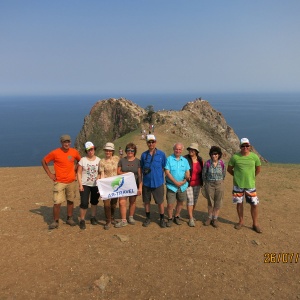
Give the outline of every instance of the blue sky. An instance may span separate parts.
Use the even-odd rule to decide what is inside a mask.
[[[300,92],[300,0],[225,0],[204,1],[200,0],[81,0],[44,0],[32,1],[0,0],[0,95],[15,94],[62,94],[129,93],[244,92]]]

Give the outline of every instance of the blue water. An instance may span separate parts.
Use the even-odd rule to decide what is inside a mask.
[[[43,156],[51,150],[59,146],[59,136],[65,133],[69,133],[74,141],[83,124],[85,116],[89,114],[91,108],[99,99],[116,98],[123,97],[133,101],[144,108],[149,105],[153,105],[154,110],[169,109],[180,110],[188,102],[200,97],[209,101],[212,106],[223,114],[227,122],[234,130],[239,137],[248,137],[250,141],[262,155],[271,162],[290,163],[300,163],[300,156],[295,154],[295,149],[299,149],[300,143],[298,131],[300,127],[300,94],[187,94],[160,94],[87,95],[65,96],[28,96],[0,97],[0,137],[2,146],[0,150],[0,166],[32,166],[39,165]]]

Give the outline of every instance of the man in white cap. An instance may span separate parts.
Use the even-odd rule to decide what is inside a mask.
[[[166,156],[164,152],[156,148],[156,137],[152,134],[148,134],[146,139],[148,150],[142,153],[141,158],[141,166],[143,177],[142,196],[145,208],[146,218],[143,224],[144,227],[148,227],[151,221],[150,218],[150,209],[151,195],[153,195],[155,202],[158,206],[159,211],[160,215],[160,227],[165,229],[166,225],[164,219],[164,170],[166,163]]]
[[[45,171],[49,177],[54,183],[53,196],[54,205],[53,206],[53,215],[54,221],[50,224],[49,229],[53,229],[58,228],[59,224],[60,212],[61,204],[67,200],[67,219],[66,224],[71,226],[75,226],[76,224],[73,219],[73,215],[74,201],[76,197],[77,186],[75,181],[76,179],[76,170],[75,165],[80,161],[81,157],[79,153],[76,149],[70,147],[71,143],[71,137],[66,134],[60,137],[61,147],[56,149],[52,151],[44,157],[41,163]],[[48,165],[52,161],[54,164],[54,173],[51,172]]]
[[[260,173],[261,167],[261,162],[258,156],[254,153],[250,151],[250,141],[246,138],[242,138],[240,142],[240,152],[234,154],[229,161],[227,170],[233,177],[233,203],[237,205],[237,211],[239,219],[239,222],[235,225],[235,229],[239,230],[243,227],[244,223],[243,213],[244,211],[243,204],[244,196],[247,203],[251,204],[251,214],[253,222],[252,229],[258,233],[262,233],[262,231],[258,224],[258,206],[257,206],[259,202],[256,191],[256,176]]]

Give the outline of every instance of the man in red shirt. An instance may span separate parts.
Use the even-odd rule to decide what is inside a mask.
[[[73,215],[74,201],[76,197],[76,190],[77,186],[75,182],[76,176],[77,163],[81,158],[79,152],[75,149],[70,147],[71,143],[71,137],[68,135],[62,135],[60,139],[61,147],[56,149],[52,151],[44,157],[41,163],[45,171],[49,177],[54,183],[53,196],[54,205],[53,206],[53,215],[54,221],[49,225],[49,229],[53,229],[58,228],[59,224],[60,211],[61,205],[63,202],[67,201],[67,219],[66,223],[71,226],[75,226],[76,224],[73,219]],[[54,173],[51,172],[48,165],[52,160],[54,164]]]

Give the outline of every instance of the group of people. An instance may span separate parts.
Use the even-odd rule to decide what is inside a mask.
[[[71,147],[71,138],[68,134],[60,137],[61,147],[52,151],[43,158],[42,165],[49,177],[54,182],[53,197],[53,222],[49,225],[49,229],[58,228],[61,204],[67,200],[67,225],[76,226],[73,216],[74,201],[76,196],[76,189],[79,188],[80,196],[80,216],[79,225],[81,229],[86,229],[85,218],[90,201],[91,207],[91,225],[98,225],[96,214],[100,196],[96,183],[97,179],[106,178],[130,172],[134,174],[137,192],[134,196],[108,199],[103,199],[106,222],[103,228],[107,230],[113,225],[117,228],[135,224],[134,216],[136,207],[136,198],[141,194],[145,210],[145,219],[142,225],[147,228],[151,223],[150,203],[153,198],[158,207],[160,218],[159,224],[161,228],[170,227],[174,224],[181,225],[180,212],[186,202],[189,219],[188,224],[191,228],[195,226],[194,212],[200,192],[207,200],[208,215],[203,225],[218,227],[219,223],[218,218],[224,195],[224,179],[227,171],[233,176],[233,203],[237,205],[237,211],[239,220],[235,227],[238,231],[244,226],[243,210],[244,198],[250,204],[253,223],[252,228],[258,233],[262,232],[258,222],[258,206],[259,201],[256,193],[255,180],[260,171],[261,165],[259,157],[250,150],[251,146],[248,138],[242,138],[240,142],[240,151],[234,154],[229,160],[227,169],[223,160],[221,148],[217,146],[211,146],[209,153],[210,159],[204,162],[200,156],[198,143],[191,143],[187,149],[188,154],[182,155],[184,148],[183,144],[178,142],[173,147],[173,154],[167,157],[165,153],[157,148],[157,140],[153,134],[147,134],[146,139],[148,150],[142,153],[140,159],[136,158],[137,148],[134,143],[128,143],[125,148],[125,156],[114,156],[115,148],[113,143],[107,142],[103,148],[105,156],[102,160],[94,154],[96,149],[93,143],[89,141],[85,143],[85,156],[81,157],[78,151]],[[120,222],[115,222],[115,210],[119,199]],[[167,213],[166,221],[164,203],[165,185],[166,187]],[[52,160],[54,164],[54,174],[50,170],[48,165]],[[127,201],[129,197],[129,212],[127,220]]]

